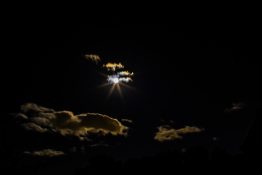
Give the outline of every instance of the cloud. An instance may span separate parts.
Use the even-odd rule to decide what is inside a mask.
[[[35,131],[41,133],[47,132],[49,130],[47,128],[43,128],[40,126],[34,123],[30,122],[28,123],[22,124],[22,125],[26,130],[30,130]]]
[[[21,113],[19,113],[15,115],[15,118],[21,120],[27,120],[29,118],[27,116]]]
[[[182,134],[181,135],[185,134],[194,133],[198,133],[203,131],[204,130],[197,127],[185,126],[186,127],[182,128],[176,130],[178,134]]]
[[[184,128],[176,129],[169,127],[171,126],[166,125],[164,126],[160,126],[159,125],[158,130],[155,135],[154,139],[160,142],[176,140],[177,139],[182,139],[183,137],[181,135],[193,133],[198,133],[203,131],[204,130],[197,127],[185,126]]]
[[[91,54],[86,54],[85,56],[85,60],[86,59],[89,61],[95,62],[97,64],[101,61],[101,57],[100,59],[99,55]]]
[[[109,62],[109,63],[103,65],[103,67],[107,68],[108,71],[117,71],[115,70],[120,69],[125,68],[123,67],[125,66],[120,63],[113,63]]]
[[[74,115],[72,111],[56,111],[52,109],[46,108],[32,103],[28,103],[21,106],[21,112],[28,118],[21,124],[25,129],[42,133],[45,132],[55,132],[60,134],[64,136],[75,136],[80,139],[84,139],[89,134],[108,135],[106,134],[117,135],[127,135],[128,127],[124,126],[120,121],[109,116],[96,113],[86,113],[78,115]]]
[[[133,81],[132,78],[128,77],[120,77],[119,80],[120,82],[124,82],[129,83],[127,82]]]
[[[64,152],[51,149],[42,149],[44,150],[40,150],[31,152],[27,151],[23,153],[34,156],[45,157],[56,157],[65,155],[65,154]]]
[[[122,122],[129,123],[133,123],[133,121],[129,119],[121,119]]]
[[[133,76],[135,74],[133,72],[125,71],[122,71],[118,72],[118,75],[121,76]]]
[[[178,134],[176,130],[172,128],[168,128],[161,126],[159,128],[158,126],[158,131],[155,135],[154,139],[161,142],[173,140],[177,139],[181,139],[182,137],[179,135]]]
[[[117,74],[112,74],[114,75],[108,75],[107,81],[112,84],[116,84],[122,82],[129,83],[127,82],[133,81],[131,77],[121,77]]]
[[[245,104],[241,102],[237,102],[239,103],[232,103],[231,107],[225,109],[225,111],[226,113],[235,112],[242,110],[245,106]]]

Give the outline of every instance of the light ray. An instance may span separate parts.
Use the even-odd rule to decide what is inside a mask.
[[[111,87],[107,96],[107,99],[110,98],[115,88],[115,84],[114,83]]]
[[[123,94],[121,89],[120,84],[116,84],[116,87],[119,94],[122,99],[123,99]]]
[[[109,83],[106,83],[99,85],[98,88],[102,88],[112,85]]]
[[[122,86],[131,90],[135,90],[135,88],[125,83],[120,82],[119,84]]]

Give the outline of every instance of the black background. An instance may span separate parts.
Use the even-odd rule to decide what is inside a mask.
[[[182,147],[199,146],[209,149],[216,145],[232,153],[238,152],[245,141],[248,129],[257,116],[261,101],[261,87],[260,83],[261,67],[259,60],[256,30],[256,23],[248,16],[207,17],[208,13],[203,17],[190,16],[189,19],[174,15],[169,15],[157,18],[141,18],[137,14],[138,20],[129,21],[130,17],[126,18],[120,15],[104,16],[100,17],[87,15],[80,18],[67,14],[49,15],[39,12],[25,14],[21,13],[9,18],[5,18],[4,24],[1,66],[2,121],[4,141],[10,141],[9,131],[15,134],[16,130],[8,130],[12,127],[7,114],[18,112],[20,105],[27,102],[32,102],[58,110],[69,110],[75,113],[94,112],[102,113],[117,118],[127,118],[135,121],[131,129],[130,139],[126,141],[124,149],[120,148],[118,155],[127,159],[132,155],[140,156],[153,155],[164,150],[163,145],[156,145],[153,137],[159,125],[168,123],[172,120],[176,129],[187,125],[205,128],[204,132],[195,137],[190,137],[181,143]],[[135,72],[134,81],[130,85],[133,89],[122,88],[124,97],[120,98],[119,94],[115,92],[108,98],[106,98],[110,88],[98,88],[107,81],[101,74],[104,70],[85,60],[84,54],[98,54],[104,62],[121,62],[131,71]],[[224,110],[230,107],[233,102],[242,102],[246,104],[246,109],[236,114],[225,114]],[[176,148],[176,142],[165,146],[170,149]],[[212,141],[213,137],[217,137],[219,141]],[[12,151],[16,150],[16,146],[12,145]],[[16,142],[24,142],[23,138]],[[30,139],[25,141],[31,143]]]

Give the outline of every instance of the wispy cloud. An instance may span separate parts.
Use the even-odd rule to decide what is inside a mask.
[[[90,61],[95,62],[97,65],[101,60],[101,59],[99,55],[93,54],[87,54],[85,55],[85,59],[86,59]]]
[[[103,67],[104,67],[109,71],[116,71],[118,69],[123,69],[124,67],[125,66],[121,63],[113,63],[109,62],[103,65]]]
[[[239,111],[241,110],[246,106],[245,103],[241,102],[237,102],[239,103],[231,103],[233,104],[229,107],[225,109],[226,114],[227,113]]]
[[[66,154],[62,151],[59,151],[51,149],[42,149],[44,150],[39,150],[31,152],[27,151],[23,152],[26,154],[34,156],[45,157],[56,157],[65,155]]]
[[[133,81],[131,77],[120,77],[119,80],[120,82],[124,82],[129,83],[127,82]]]
[[[48,131],[48,129],[46,128],[44,128],[37,124],[32,122],[27,122],[29,123],[25,123],[21,125],[27,130],[35,131],[40,133],[44,133]]]
[[[158,126],[158,131],[155,135],[154,139],[161,142],[173,140],[177,139],[181,139],[182,137],[179,135],[178,134],[176,130],[172,128],[168,128],[165,126],[160,126],[159,128]]]
[[[134,73],[133,72],[125,71],[122,71],[118,72],[118,75],[121,76],[128,76],[129,77],[134,75]]]
[[[133,121],[129,119],[121,119],[122,122],[129,123],[133,123]]]
[[[109,134],[114,135],[127,135],[128,127],[124,126],[120,121],[109,116],[96,113],[87,113],[75,115],[70,111],[56,111],[52,109],[46,108],[32,103],[28,103],[21,106],[21,113],[27,116],[28,119],[25,119],[22,125],[26,130],[29,130],[43,133],[46,132],[54,132],[59,133],[64,136],[75,136],[82,140],[89,134],[94,134],[105,135]]]
[[[176,129],[173,128],[167,125],[163,126],[159,126],[158,129],[158,130],[155,135],[154,139],[160,142],[176,140],[177,139],[181,139],[184,138],[180,135],[183,135],[193,133],[198,133],[203,131],[203,129],[197,127],[185,126],[184,128]]]
[[[177,129],[176,132],[181,135],[186,134],[194,133],[198,133],[203,131],[203,129],[196,127],[192,126],[194,127],[190,126],[186,126],[183,128]]]
[[[132,78],[130,77],[121,77],[117,74],[113,74],[115,75],[108,75],[107,81],[112,84],[116,84],[122,82],[128,83],[128,82],[132,81]]]

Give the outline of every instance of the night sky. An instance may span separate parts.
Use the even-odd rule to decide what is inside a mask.
[[[141,159],[161,153],[176,151],[184,153],[195,147],[200,147],[209,151],[220,149],[231,155],[246,153],[243,147],[252,133],[257,133],[256,129],[261,106],[261,64],[257,61],[258,57],[255,53],[254,32],[252,28],[247,28],[228,21],[221,25],[217,23],[203,25],[196,23],[182,25],[171,19],[161,22],[148,22],[134,23],[122,22],[116,18],[111,18],[105,22],[95,22],[91,21],[50,19],[40,18],[36,20],[22,17],[17,19],[4,31],[4,51],[1,61],[1,99],[2,103],[1,130],[1,148],[3,157],[7,160],[6,166],[21,169],[31,166],[42,167],[33,163],[37,159],[41,165],[40,156],[33,153],[38,150],[49,149],[65,152],[64,160],[46,169],[51,171],[69,162],[82,162],[84,156],[96,154],[108,154],[118,160],[128,161],[133,158]],[[71,111],[75,114],[98,113],[116,119],[129,128],[127,135],[123,136],[105,136],[95,133],[86,136],[87,140],[79,140],[76,135],[63,136],[58,133],[47,132],[39,133],[33,130],[26,130],[17,114],[22,113],[21,104],[32,103],[58,111]],[[107,76],[108,72],[102,65],[109,62],[122,63],[125,69],[134,73],[132,82],[127,83],[129,87],[121,86],[122,96],[115,89],[109,97],[110,86],[100,86],[107,82]],[[154,139],[160,127],[178,133],[181,138],[175,138],[162,141]],[[95,54],[101,58],[101,63],[97,64],[84,58],[88,54]],[[200,130],[179,134],[178,130],[187,126],[194,127]],[[36,168],[30,172],[42,172],[41,168]],[[43,161],[56,161],[51,156]],[[69,161],[67,156],[78,155]],[[35,113],[25,113],[34,117]],[[120,119],[127,119],[133,122],[124,121]]]

